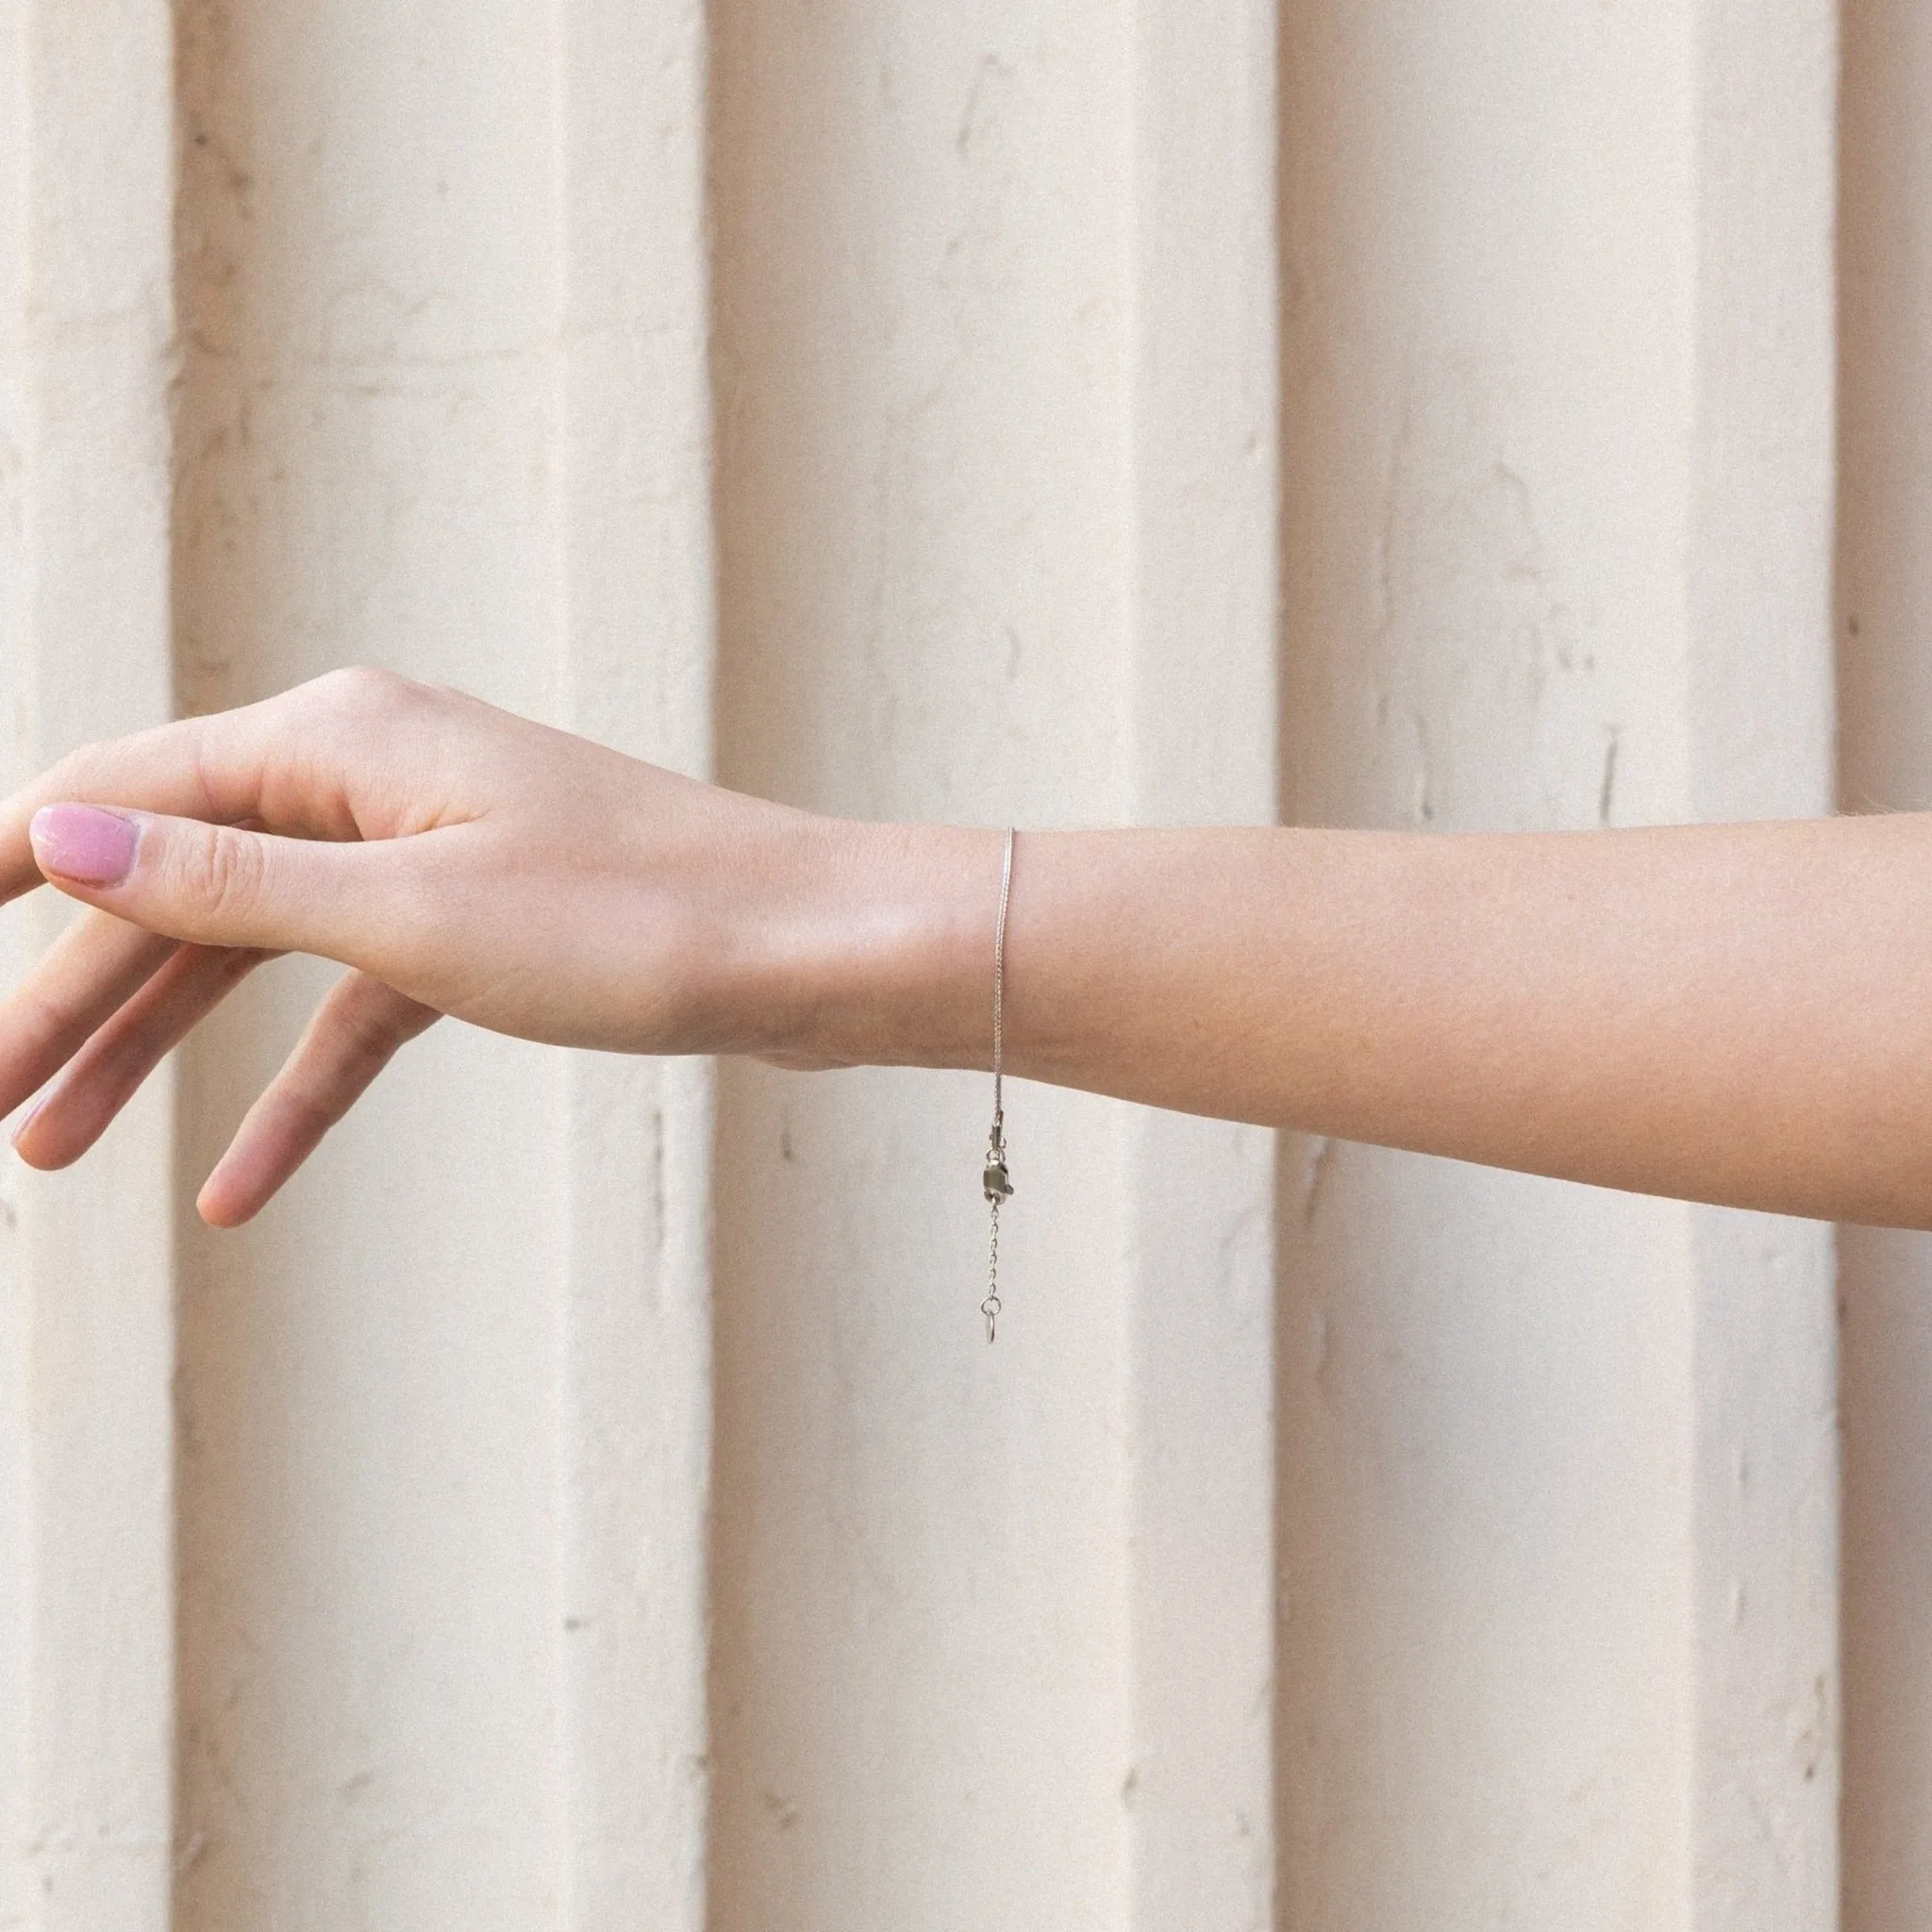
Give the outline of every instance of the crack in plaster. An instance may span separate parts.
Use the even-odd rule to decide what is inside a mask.
[[[1317,1141],[1307,1169],[1302,1198],[1302,1219],[1305,1226],[1313,1224],[1335,1157],[1335,1141],[1330,1137],[1321,1137]]]
[[[994,52],[982,56],[970,87],[954,143],[957,154],[967,160],[987,122],[997,116],[999,96],[993,90],[1008,88],[1019,79],[1017,66]]]
[[[1412,824],[1526,828],[1607,824],[1614,810],[1622,730],[1597,710],[1595,657],[1563,591],[1557,556],[1543,532],[1530,472],[1511,459],[1507,447],[1514,417],[1504,368],[1465,355],[1433,358],[1408,374],[1378,480],[1373,555],[1371,687],[1384,770],[1384,806]],[[1391,718],[1400,720],[1399,735],[1386,739]]]
[[[668,1216],[665,1171],[665,1120],[663,1108],[653,1108],[651,1118],[650,1159],[653,1239],[660,1259],[668,1244]]]

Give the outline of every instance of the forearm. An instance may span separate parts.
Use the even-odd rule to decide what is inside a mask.
[[[1891,817],[1769,824],[1497,837],[1266,829],[1021,833],[1007,948],[1007,1067],[1016,1074],[1188,1111],[1320,1132],[1605,1185],[1830,1218],[1932,1225],[1932,819]],[[858,948],[828,946],[812,1002],[813,1050],[831,1059],[986,1066],[991,1052],[991,939],[1001,834],[951,828],[847,828],[842,891],[870,900]]]
[[[1001,832],[833,821],[698,783],[449,692],[356,671],[248,708],[83,749],[0,808],[0,899],[50,881],[92,908],[0,1008],[0,1112],[43,1091],[15,1144],[39,1166],[75,1159],[160,1058],[260,956],[299,949],[352,969],[242,1126],[202,1204],[212,1219],[243,1220],[268,1198],[402,1041],[443,1013],[524,1038],[639,1053],[757,1053],[791,1064],[987,1065]],[[1932,1227],[1932,816],[1495,838],[1269,829],[1024,831],[1018,841],[1008,941],[1007,1065],[1014,1074],[1188,1111],[1278,1124],[1612,1186],[1833,1218]]]

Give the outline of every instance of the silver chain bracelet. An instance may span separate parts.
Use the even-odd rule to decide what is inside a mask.
[[[997,1290],[999,1219],[1001,1206],[1013,1192],[1006,1162],[1002,1097],[1004,949],[1016,830],[1009,827],[1007,837],[994,945],[993,1021],[993,1110],[983,1178],[983,1194],[990,1207],[991,1229],[988,1293],[981,1305],[989,1345],[995,1340],[996,1319],[1003,1307]]]

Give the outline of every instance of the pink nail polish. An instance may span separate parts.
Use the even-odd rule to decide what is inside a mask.
[[[58,805],[40,809],[31,821],[30,835],[36,860],[43,874],[95,887],[116,884],[125,877],[132,865],[140,829],[132,821],[118,814],[86,806]]]

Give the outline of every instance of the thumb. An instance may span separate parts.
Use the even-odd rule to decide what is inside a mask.
[[[34,857],[46,879],[70,895],[163,936],[201,944],[316,953],[352,964],[362,964],[375,936],[392,928],[374,900],[386,894],[389,869],[376,859],[385,845],[291,839],[189,819],[76,804],[58,804],[36,812],[29,829]]]

